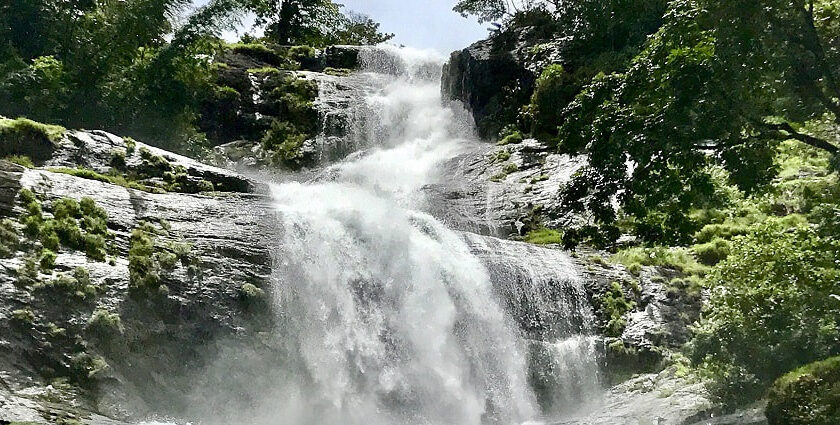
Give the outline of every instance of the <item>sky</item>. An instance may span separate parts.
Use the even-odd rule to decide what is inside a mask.
[[[431,48],[445,54],[463,48],[487,36],[487,25],[479,24],[475,18],[464,18],[452,10],[455,0],[338,0],[348,9],[368,15],[382,24],[381,29],[385,32],[396,34],[395,43],[418,48]]]
[[[392,43],[423,49],[433,49],[443,54],[461,49],[487,36],[487,25],[479,24],[475,18],[464,18],[451,10],[457,0],[336,0],[336,3],[344,4],[346,9],[367,15],[381,23],[381,31],[397,35]],[[252,25],[253,19],[244,19],[245,31]],[[196,0],[194,4],[201,5],[206,4],[208,0]],[[225,34],[225,38],[236,38],[235,34]]]

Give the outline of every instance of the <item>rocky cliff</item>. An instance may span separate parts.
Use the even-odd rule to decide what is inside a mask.
[[[9,251],[0,265],[0,422],[116,424],[146,418],[149,414],[194,417],[216,402],[214,387],[230,389],[224,403],[248,410],[256,394],[268,388],[282,359],[282,342],[272,337],[282,312],[270,296],[272,285],[283,284],[273,273],[279,257],[277,215],[267,186],[242,174],[207,165],[138,142],[97,131],[69,131],[54,140],[37,136],[37,145],[2,140],[3,155],[24,154],[34,159],[31,168],[0,161],[0,214],[3,220],[3,246]],[[535,140],[518,141],[505,145],[478,143],[444,165],[446,179],[426,186],[431,214],[459,231],[490,272],[496,292],[529,342],[539,346],[583,332],[591,341],[590,361],[600,363],[602,385],[616,384],[601,407],[567,424],[651,423],[672,424],[715,423],[760,423],[743,420],[699,422],[717,412],[701,387],[682,374],[669,352],[687,339],[687,327],[699,313],[700,294],[668,284],[679,273],[649,266],[632,272],[603,260],[604,253],[584,252],[571,255],[558,249],[495,238],[521,235],[541,226],[580,219],[557,214],[556,193],[585,160],[558,154]],[[363,149],[348,132],[369,130],[348,107],[365,90],[355,73],[324,73],[331,59],[351,68],[360,59],[357,49],[337,49],[333,59],[314,58],[313,71],[295,71],[297,76],[318,84],[319,131],[306,145],[325,164]],[[218,162],[231,168],[257,165],[272,168],[255,140],[241,140],[218,148]],[[239,108],[236,117],[260,117],[262,85],[249,70],[260,62],[239,65],[249,85],[240,89],[254,102]],[[474,57],[460,75],[451,64],[445,80],[457,76],[465,91],[494,66]],[[606,295],[633,305],[618,315],[626,324],[618,334],[605,335],[616,314],[599,306]],[[583,318],[595,307],[591,324]],[[530,377],[539,383],[549,374]]]

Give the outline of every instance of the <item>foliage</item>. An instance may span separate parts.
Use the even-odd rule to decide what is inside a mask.
[[[18,248],[21,242],[20,239],[20,235],[16,225],[12,220],[4,219],[0,223],[0,258],[8,258],[14,255]]]
[[[725,239],[724,239],[718,237],[707,243],[695,245],[691,248],[700,263],[709,266],[713,266],[724,260],[729,255],[731,247],[731,243]]]
[[[55,262],[57,257],[56,253],[48,249],[43,249],[39,262],[40,268],[46,270],[52,270],[55,266]]]
[[[110,312],[103,309],[96,309],[93,313],[88,321],[88,329],[102,336],[111,336],[115,334],[120,334],[124,332],[124,328],[119,314]]]
[[[99,181],[124,187],[149,192],[154,190],[143,184],[133,180],[129,180],[126,175],[117,173],[105,175],[90,169],[79,167],[81,168],[50,168],[49,171],[59,173],[66,174],[85,179]]]
[[[524,138],[520,131],[514,131],[500,139],[497,145],[502,146],[510,144],[517,144],[522,142]]]
[[[636,303],[625,296],[623,286],[617,282],[612,282],[608,289],[602,295],[598,296],[593,299],[597,309],[604,313],[607,319],[605,327],[605,335],[612,337],[617,337],[622,334],[627,324],[626,320],[624,316],[635,307]]]
[[[130,246],[128,255],[129,265],[129,278],[131,287],[135,289],[149,289],[156,288],[160,281],[159,268],[154,256],[155,250],[154,239],[157,231],[149,224],[143,223],[132,232],[130,239]]]
[[[825,2],[781,1],[764,2],[707,0],[683,0],[671,2],[663,24],[625,71],[597,75],[566,109],[560,120],[560,139],[563,150],[586,153],[591,161],[563,193],[564,204],[571,210],[591,212],[596,224],[609,229],[619,218],[611,199],[616,196],[624,213],[635,219],[634,233],[652,242],[687,243],[696,226],[686,212],[715,202],[709,164],[719,164],[729,172],[730,181],[749,193],[761,188],[775,176],[774,153],[780,141],[791,138],[836,155],[839,147],[806,128],[807,120],[824,119],[827,113],[840,111],[836,53],[823,47],[836,45],[840,37],[835,27],[827,24],[837,12]],[[840,114],[830,119],[839,124]]]
[[[151,0],[58,2],[43,0],[15,0],[0,7],[0,113],[9,116],[24,116],[74,127],[104,128],[116,133],[131,133],[185,151],[200,141],[192,127],[197,104],[205,94],[209,79],[209,62],[220,43],[214,37],[230,25],[233,12],[244,9],[245,3],[239,0],[214,0],[191,15],[176,29],[172,22],[191,3],[186,0]]]
[[[523,240],[526,242],[536,244],[558,244],[562,242],[562,234],[556,230],[544,228],[529,231]]]
[[[333,44],[370,45],[384,42],[393,38],[393,34],[384,34],[379,31],[379,24],[366,16],[351,12],[342,13],[341,6],[330,0],[251,0],[252,9],[257,17],[257,24],[265,26],[266,38],[281,45],[306,45],[316,47],[322,47]]]
[[[669,268],[690,275],[704,275],[708,268],[697,262],[688,250],[679,248],[658,247],[635,247],[622,250],[618,252],[609,259],[613,262],[624,265],[629,271],[638,273],[642,266],[652,266]]]
[[[28,156],[22,155],[10,155],[3,158],[3,159],[9,162],[28,168],[35,168],[33,161]]]
[[[64,134],[67,130],[61,126],[44,124],[24,118],[12,119],[0,118],[0,140],[5,143],[14,142],[21,144],[36,142],[44,140],[51,142],[57,142]]]
[[[770,389],[766,413],[769,425],[830,425],[840,418],[840,357],[833,357],[826,360],[813,363],[802,367],[779,378]]]
[[[88,271],[82,267],[76,267],[71,275],[61,273],[56,278],[42,284],[36,289],[54,291],[62,295],[69,295],[82,300],[91,300],[97,296],[100,292],[100,288],[92,283]]]
[[[777,219],[772,219],[760,225],[748,235],[735,240],[730,255],[711,272],[708,279],[711,295],[705,315],[697,326],[692,348],[692,360],[712,378],[710,388],[715,396],[727,404],[736,404],[757,398],[769,384],[783,373],[796,367],[840,352],[840,302],[833,297],[840,272],[836,259],[840,257],[840,243],[832,236],[823,236],[813,226],[801,225],[791,228]]]

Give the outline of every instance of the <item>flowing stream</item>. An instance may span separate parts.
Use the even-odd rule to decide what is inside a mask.
[[[477,145],[467,114],[440,101],[441,58],[429,53],[393,48],[362,51],[363,72],[355,77],[370,81],[369,90],[359,102],[353,134],[362,150],[327,168],[314,181],[274,184],[272,192],[282,237],[277,243],[272,297],[278,315],[276,336],[285,353],[281,374],[242,423],[312,425],[442,425],[521,424],[545,417],[539,406],[559,411],[580,403],[598,385],[593,340],[587,336],[593,317],[571,260],[563,253],[451,230],[427,213],[423,187],[441,178],[441,163]]]

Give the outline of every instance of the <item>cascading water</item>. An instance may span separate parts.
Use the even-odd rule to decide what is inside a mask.
[[[430,73],[430,57],[379,55],[390,60],[389,71],[401,72],[382,92],[369,95],[366,108],[378,114],[367,123],[379,123],[377,147],[357,158],[335,165],[324,173],[326,181],[307,184],[292,183],[276,186],[273,191],[283,233],[276,260],[276,302],[283,314],[283,337],[295,342],[302,379],[285,383],[291,392],[300,395],[281,410],[290,424],[445,424],[520,423],[536,415],[533,396],[527,384],[525,349],[494,294],[488,271],[458,235],[418,209],[422,204],[420,191],[440,162],[463,148],[465,134],[450,110],[440,105],[439,74]],[[384,63],[364,54],[362,59],[371,72]]]
[[[422,187],[439,179],[443,162],[476,146],[467,118],[440,100],[441,59],[428,53],[396,48],[361,50],[364,73],[353,77],[370,80],[369,91],[356,107],[356,114],[365,114],[356,124],[354,146],[367,148],[323,170],[314,181],[282,183],[271,187],[280,236],[275,254],[273,292],[277,328],[268,339],[283,353],[278,364],[262,373],[270,385],[259,384],[259,398],[235,416],[241,423],[308,425],[447,425],[520,424],[541,418],[540,405],[570,407],[598,385],[593,352],[585,350],[592,319],[583,290],[566,253],[537,254],[526,245],[453,231],[427,213]],[[220,424],[228,420],[218,402],[210,402]],[[549,376],[536,376],[530,364],[550,371]],[[525,322],[547,325],[534,333]],[[560,280],[548,281],[540,272],[546,272]],[[518,258],[504,264],[499,258]],[[539,400],[532,387],[540,387]]]

